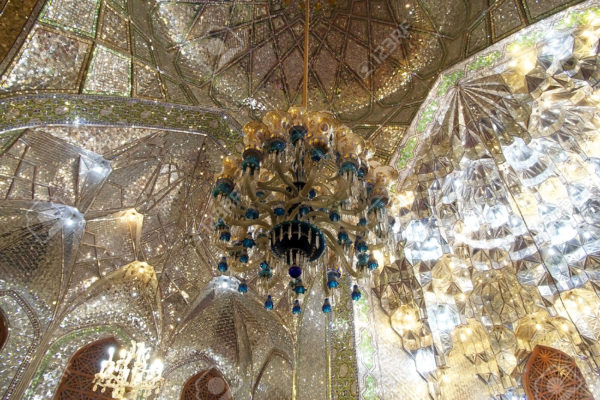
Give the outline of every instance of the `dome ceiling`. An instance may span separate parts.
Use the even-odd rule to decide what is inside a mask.
[[[0,33],[13,48],[2,47],[0,96],[8,97],[18,93],[58,92],[125,96],[222,109],[241,124],[253,118],[260,118],[267,109],[285,109],[300,102],[304,23],[300,0],[213,1],[111,0],[57,0],[46,4],[27,2],[20,11],[7,6],[0,18]],[[358,133],[376,142],[379,160],[387,163],[402,141],[406,129],[437,76],[448,67],[528,25],[579,1],[557,0],[447,0],[442,5],[435,0],[336,0],[312,9],[310,37],[310,108],[331,110]],[[31,19],[23,30],[23,14],[39,15],[34,25]]]
[[[573,2],[561,1],[507,0],[494,2],[457,0],[445,1],[443,7],[436,1],[387,0],[367,1],[340,0],[312,10],[310,40],[309,107],[334,111],[339,118],[351,124],[365,137],[373,136],[384,124],[397,129],[386,129],[386,134],[397,136],[388,144],[397,145],[401,136],[400,127],[407,124],[439,73],[453,64],[517,30]],[[280,1],[212,2],[162,1],[145,5],[144,14],[149,16],[149,28],[162,47],[167,50],[178,76],[196,89],[196,97],[231,110],[242,110],[244,114],[236,114],[240,123],[269,109],[285,109],[300,102],[301,92],[304,23],[301,3]]]

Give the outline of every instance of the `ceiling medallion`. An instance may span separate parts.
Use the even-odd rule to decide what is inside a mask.
[[[223,253],[217,269],[222,273],[232,273],[240,278],[239,292],[248,292],[247,280],[257,277],[259,291],[266,295],[265,308],[272,309],[274,304],[270,291],[286,272],[290,276],[289,292],[293,299],[292,313],[300,314],[303,295],[306,291],[305,282],[321,278],[329,297],[324,299],[323,312],[330,313],[342,272],[347,272],[357,281],[368,276],[368,272],[379,267],[375,251],[393,251],[395,244],[393,231],[394,219],[387,216],[386,210],[390,204],[389,189],[396,176],[396,170],[372,160],[373,146],[336,120],[330,112],[307,112],[308,31],[309,9],[305,8],[305,44],[303,107],[293,107],[286,111],[269,111],[261,122],[253,121],[244,126],[244,150],[241,156],[226,157],[212,194],[214,198],[214,243]],[[351,297],[357,301],[362,294],[355,283]]]

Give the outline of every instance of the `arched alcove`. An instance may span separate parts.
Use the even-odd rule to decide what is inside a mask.
[[[118,347],[117,341],[111,337],[94,342],[85,346],[75,353],[69,362],[64,372],[60,383],[54,397],[55,400],[107,400],[112,399],[111,390],[108,390],[104,393],[92,390],[94,376],[100,369],[101,362],[108,357],[108,348],[113,347]]]
[[[8,338],[8,322],[2,310],[0,308],[0,350],[2,350],[4,345],[6,342]]]
[[[217,369],[214,368],[201,371],[187,380],[182,390],[180,400],[233,400],[229,386]]]
[[[522,384],[528,400],[549,400],[554,399],[577,400],[592,400],[594,399],[581,372],[573,359],[566,354],[560,351],[549,347],[538,345],[534,349],[528,360],[524,371]]]

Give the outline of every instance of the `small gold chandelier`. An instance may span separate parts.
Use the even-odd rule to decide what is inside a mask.
[[[308,84],[308,49],[309,7],[305,7],[303,107],[292,107],[287,111],[269,111],[261,122],[253,121],[243,126],[245,150],[240,156],[228,156],[223,161],[223,170],[212,193],[215,201],[213,243],[222,252],[218,268],[221,273],[233,273],[240,278],[239,293],[248,292],[247,279],[257,278],[259,291],[266,295],[265,308],[272,309],[274,305],[270,291],[282,275],[277,272],[286,269],[290,277],[288,292],[293,299],[292,313],[300,314],[303,294],[307,291],[303,284],[320,272],[327,294],[322,308],[323,312],[330,313],[342,273],[347,272],[357,281],[368,276],[368,272],[378,267],[376,251],[393,251],[395,247],[393,229],[394,219],[388,217],[386,210],[390,206],[389,188],[397,175],[392,167],[381,165],[372,159],[374,147],[336,120],[330,112],[307,112]],[[352,299],[357,300],[362,296],[358,284],[353,284]]]
[[[131,349],[121,349],[119,353],[119,359],[114,362],[113,358],[115,350],[112,346],[108,351],[109,356],[108,360],[102,361],[101,370],[95,376],[93,390],[96,391],[100,386],[100,390],[103,394],[107,388],[112,389],[111,398],[122,400],[132,400],[136,399],[141,395],[142,397],[159,392],[163,379],[161,376],[163,368],[162,362],[157,359],[149,366],[146,364],[150,356],[150,349],[146,347],[144,343],[131,341]]]

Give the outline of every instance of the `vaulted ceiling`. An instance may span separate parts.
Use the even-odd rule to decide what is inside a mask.
[[[240,123],[259,117],[268,109],[285,109],[300,102],[303,49],[303,5],[297,0],[239,1],[53,0],[42,9],[39,3],[27,2],[18,10],[6,6],[0,27],[7,43],[13,43],[26,20],[23,14],[40,12],[39,19],[21,51],[2,49],[1,54],[17,55],[10,66],[6,59],[1,67],[8,67],[0,84],[0,94],[7,96],[19,92],[43,91],[131,96],[183,104],[217,107],[228,112]],[[331,110],[363,136],[373,139],[378,145],[378,158],[387,162],[400,143],[407,127],[435,79],[441,71],[525,26],[580,1],[556,0],[449,0],[442,3],[432,0],[339,0],[312,6],[310,39],[310,108]]]
[[[56,338],[79,327],[112,324],[134,327],[145,340],[159,339],[162,349],[179,346],[167,359],[175,368],[199,356],[187,342],[204,340],[208,349],[218,341],[227,362],[247,350],[245,342],[269,349],[289,349],[290,334],[279,324],[271,324],[273,331],[263,329],[273,320],[295,327],[284,281],[272,291],[276,313],[266,314],[257,298],[247,307],[240,303],[237,292],[214,275],[215,255],[210,248],[210,191],[226,144],[231,150],[239,139],[239,126],[273,108],[285,109],[299,102],[303,51],[303,14],[299,1],[250,1],[67,0],[0,2],[0,182],[0,276],[9,289],[27,287],[35,296],[29,300],[41,318],[41,331],[52,325]],[[439,73],[516,31],[579,1],[553,0],[337,0],[312,9],[310,61],[310,108],[332,110],[358,133],[375,141],[379,160],[390,161]],[[429,122],[415,133],[422,138],[442,130],[432,116],[441,102],[458,105],[443,111],[446,132],[468,120],[476,128],[480,120],[464,118],[481,103],[488,109],[507,107],[509,96],[478,76],[462,80],[453,90],[437,87],[440,103],[430,102],[420,118]],[[397,281],[405,262],[384,270],[376,288],[386,311],[391,311],[401,287]],[[340,328],[352,323],[352,308],[347,309],[333,342],[337,357],[354,362],[352,330]],[[317,379],[314,354],[301,355],[300,379]],[[428,152],[416,157],[420,180],[431,173]],[[312,349],[314,337],[324,341],[323,335],[304,334],[308,329],[293,337]],[[251,370],[266,369],[270,355],[263,353]],[[470,92],[470,104],[452,100]],[[52,384],[50,376],[36,390],[41,392]],[[546,79],[541,63],[534,78]],[[307,326],[321,329],[317,315]],[[317,295],[305,309],[318,309]],[[179,378],[185,382],[191,370],[184,370]],[[236,386],[248,392],[249,381]],[[222,337],[246,329],[248,334]],[[453,369],[462,380],[463,367]],[[512,269],[507,278],[516,285]],[[227,292],[225,297],[214,296],[217,291]],[[558,80],[570,86],[569,77]],[[112,302],[101,298],[110,292]],[[477,285],[474,302],[481,296]],[[172,385],[173,394],[182,385]],[[455,149],[465,147],[458,140]]]

